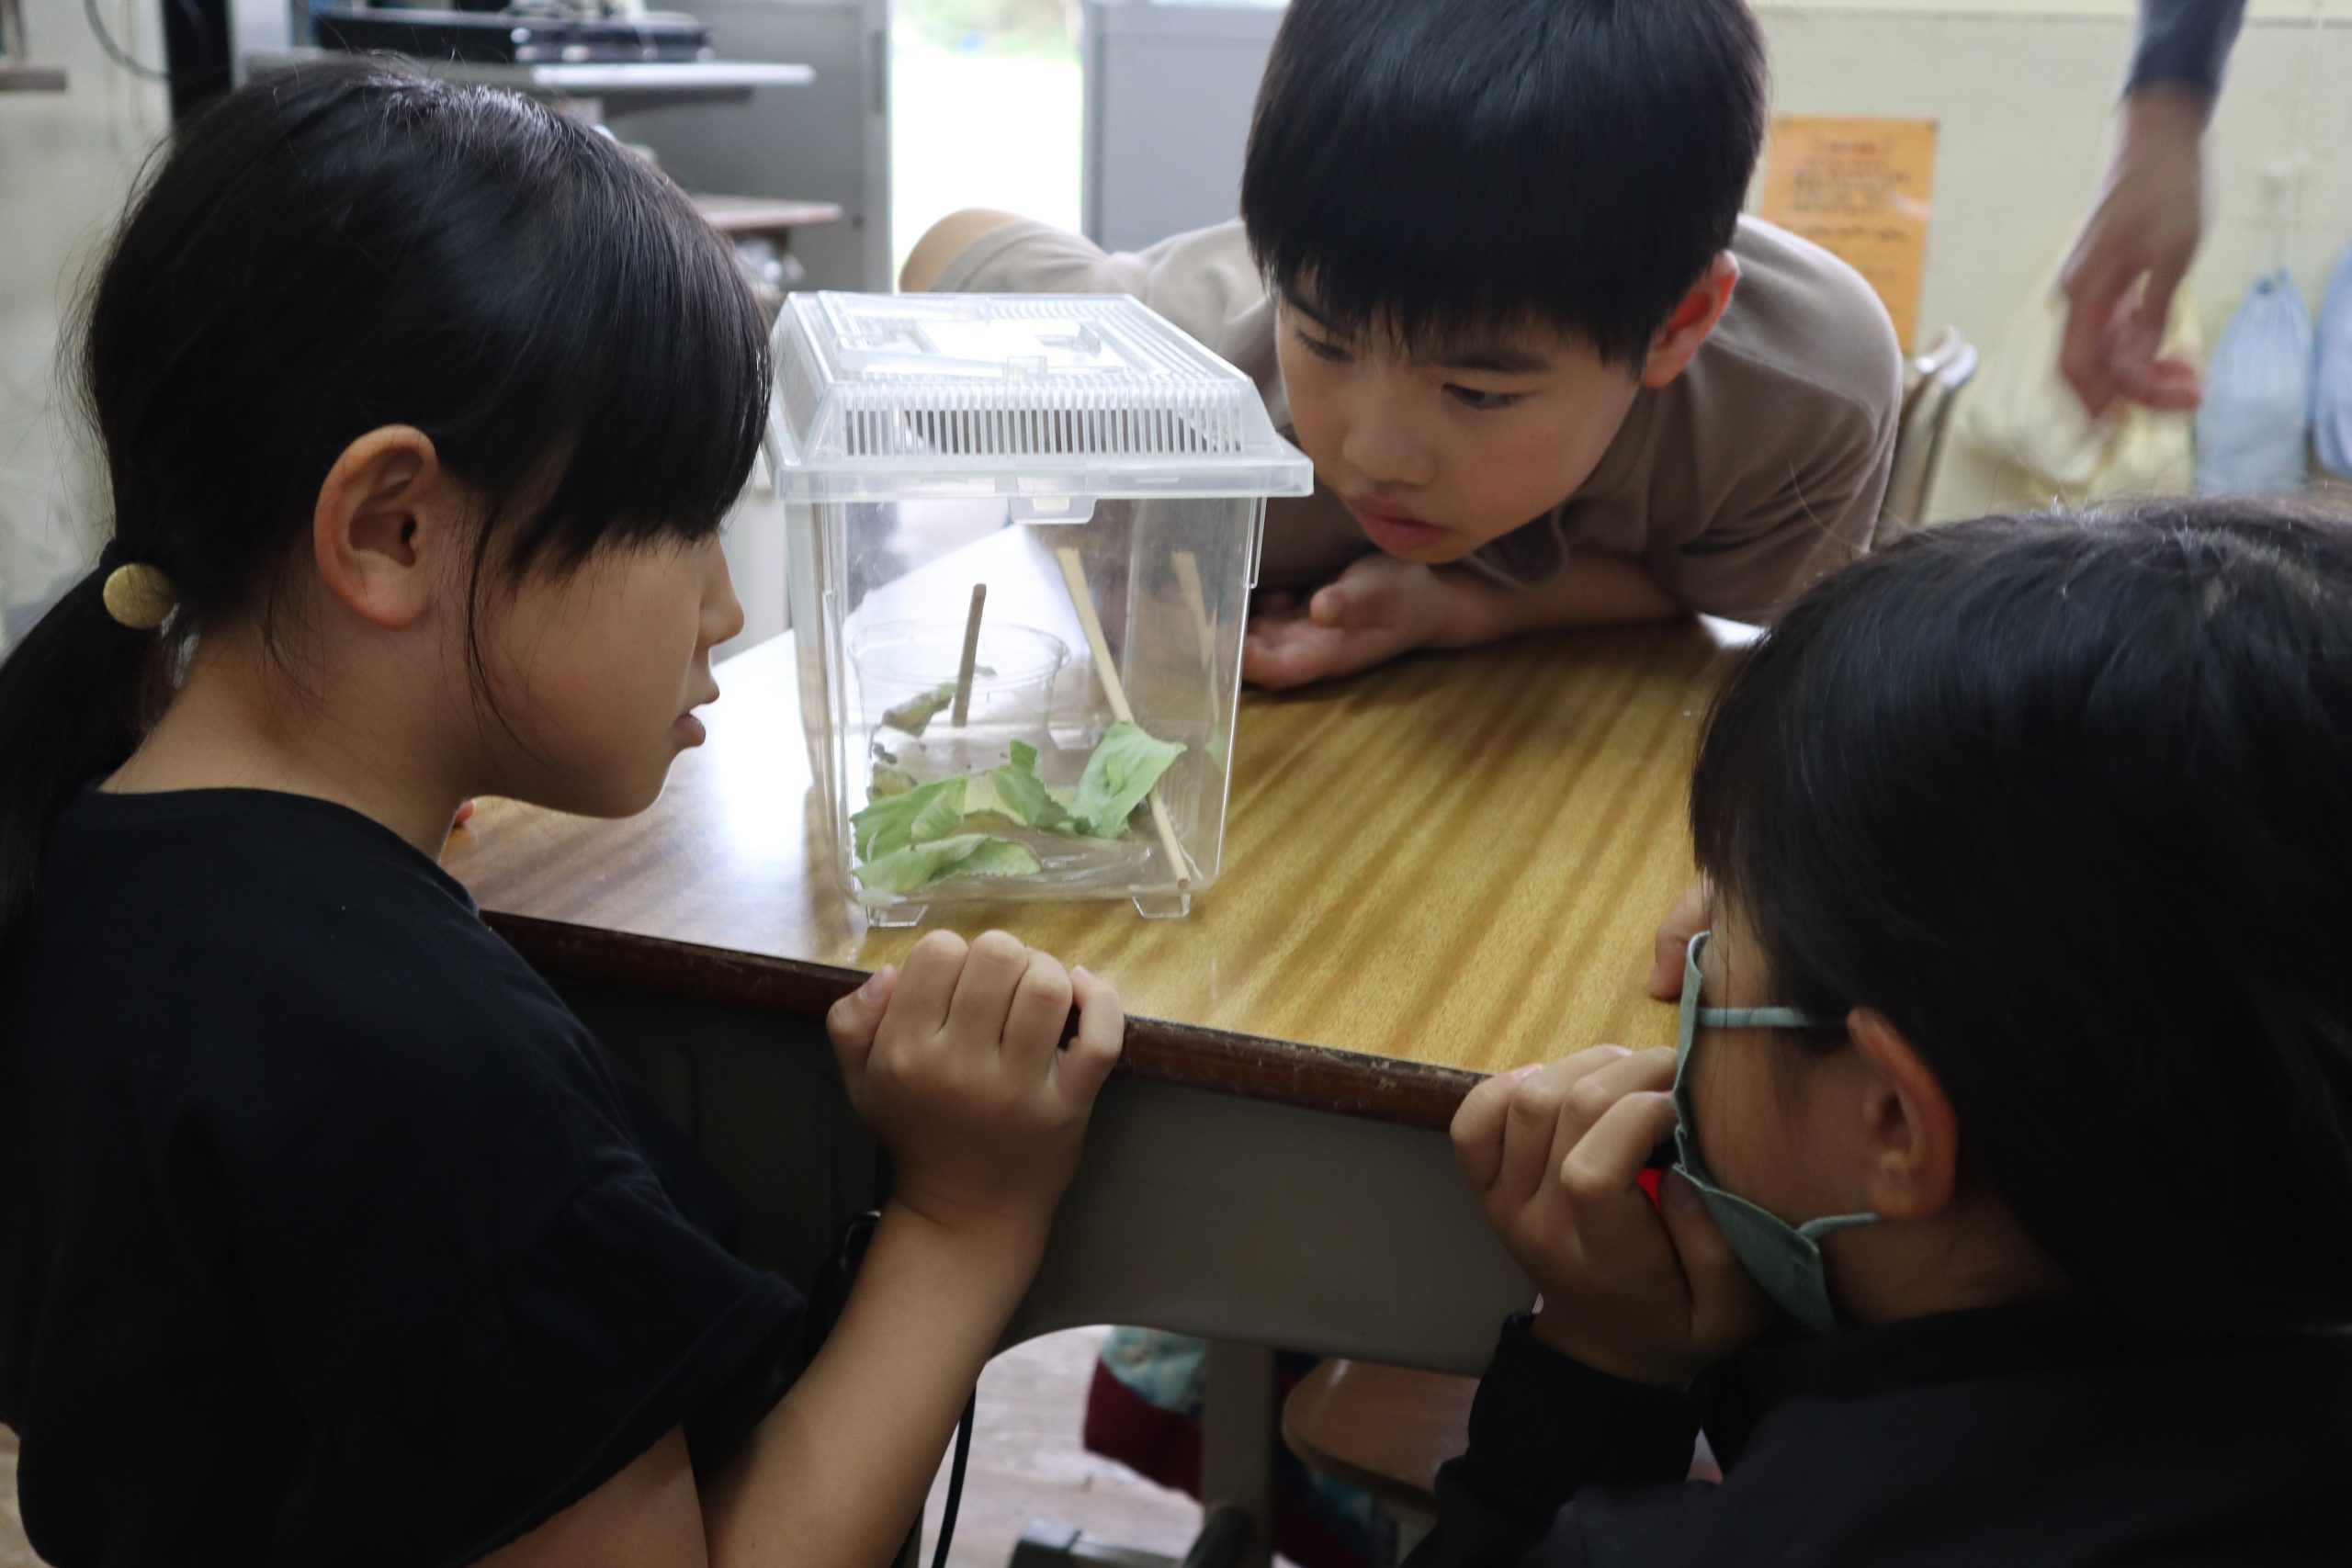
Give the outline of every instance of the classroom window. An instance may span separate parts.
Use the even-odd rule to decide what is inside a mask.
[[[1005,209],[1073,231],[1079,227],[1081,79],[1077,48],[1079,0],[901,0],[894,26],[891,93],[894,268],[936,220],[965,207]]]

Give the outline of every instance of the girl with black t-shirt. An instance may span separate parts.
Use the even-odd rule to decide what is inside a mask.
[[[434,859],[460,801],[485,793],[605,817],[646,807],[715,694],[708,651],[742,625],[716,537],[763,425],[769,374],[762,320],[729,254],[673,185],[607,138],[521,97],[360,62],[303,68],[233,93],[185,125],[131,209],[95,283],[81,366],[110,477],[113,526],[103,556],[0,667],[0,1416],[21,1434],[21,1510],[34,1546],[52,1564],[883,1564],[905,1538],[972,1382],[1027,1282],[1123,1030],[1115,995],[1007,937],[931,936],[829,1020],[850,1097],[895,1159],[895,1189],[838,1325],[804,1369],[793,1291],[729,1255],[728,1196],[551,992],[494,934]]]

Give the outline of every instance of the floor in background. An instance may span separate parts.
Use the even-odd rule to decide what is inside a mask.
[[[18,1514],[16,1482],[18,1449],[18,1441],[13,1431],[0,1426],[0,1568],[41,1568],[40,1562],[25,1539]]]
[[[1106,1328],[1087,1328],[1045,1337],[1001,1354],[987,1367],[980,1382],[973,1450],[950,1560],[955,1568],[1004,1568],[1024,1527],[1033,1518],[1055,1520],[1109,1542],[1181,1559],[1198,1529],[1201,1510],[1190,1498],[1143,1479],[1123,1466],[1083,1451],[1081,1431],[1086,1391]],[[944,1466],[926,1512],[922,1562],[931,1563],[945,1479]]]

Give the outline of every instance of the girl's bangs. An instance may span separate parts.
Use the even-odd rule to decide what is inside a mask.
[[[605,230],[580,247],[587,265],[572,276],[575,286],[548,291],[546,330],[577,334],[582,347],[565,386],[551,390],[566,408],[570,457],[543,515],[515,543],[516,565],[544,547],[575,563],[605,544],[704,539],[716,532],[744,486],[764,427],[769,390],[769,361],[763,319],[726,242],[707,225],[683,195],[649,170],[630,169],[580,203],[572,219]]]

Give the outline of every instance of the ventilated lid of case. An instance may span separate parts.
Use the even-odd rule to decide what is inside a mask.
[[[771,457],[785,496],[808,501],[910,499],[933,496],[1245,496],[1308,493],[1312,465],[1275,431],[1251,380],[1139,302],[1125,296],[864,295],[825,292],[791,296],[777,323]]]

